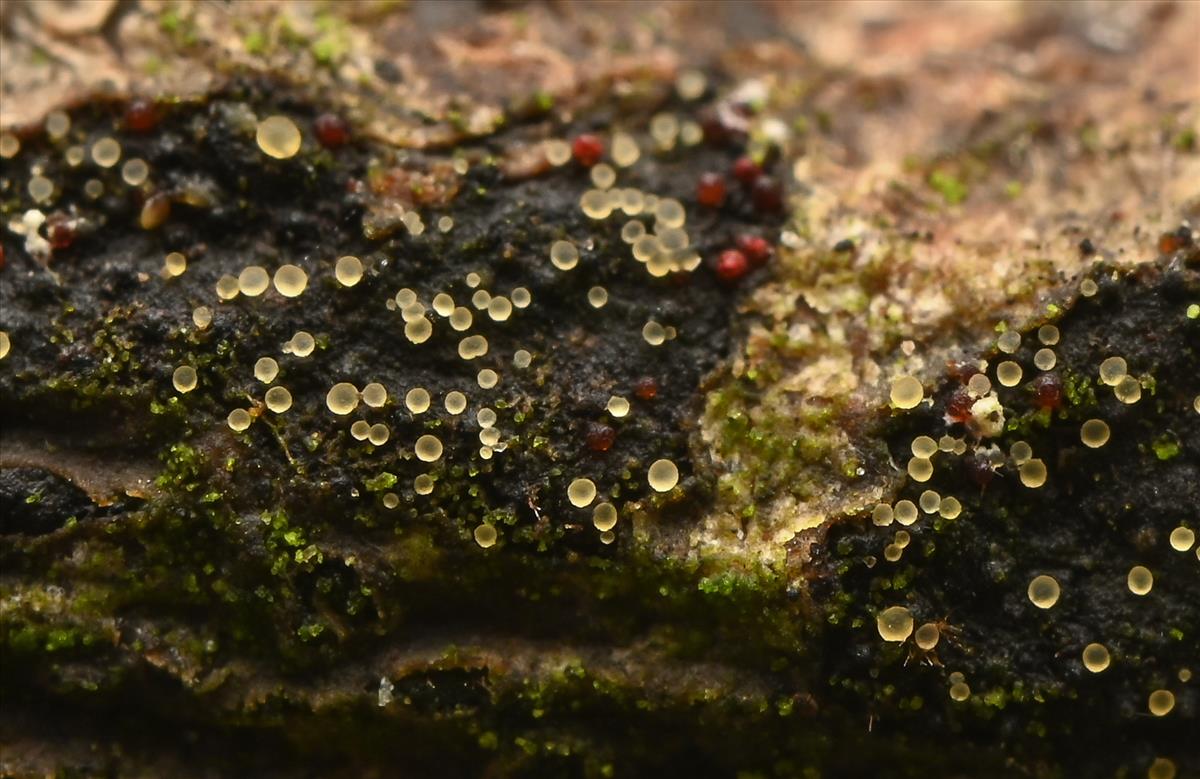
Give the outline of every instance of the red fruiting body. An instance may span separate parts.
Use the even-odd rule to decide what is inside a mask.
[[[975,400],[965,388],[960,388],[955,390],[947,400],[945,408],[945,419],[951,423],[962,423],[971,418],[971,408]]]
[[[729,141],[731,130],[715,109],[710,108],[702,111],[698,118],[706,142],[713,145],[719,145]]]
[[[748,186],[754,183],[762,174],[762,170],[758,164],[753,161],[750,157],[744,156],[736,160],[732,168],[732,175],[743,184]]]
[[[77,237],[74,221],[64,213],[54,213],[46,220],[46,235],[52,249],[56,250],[65,249],[71,246]]]
[[[634,387],[634,393],[639,399],[647,401],[652,400],[657,396],[658,390],[658,384],[652,377],[647,377],[638,381]]]
[[[1164,233],[1159,237],[1158,244],[1158,248],[1161,254],[1169,254],[1185,247],[1190,247],[1193,243],[1193,237],[1191,229],[1188,226],[1184,225],[1173,232]]]
[[[1176,251],[1180,248],[1181,244],[1177,236],[1173,233],[1163,233],[1158,240],[1158,249],[1161,254],[1170,254]]]
[[[718,259],[715,270],[719,278],[728,283],[734,283],[741,279],[750,269],[749,259],[740,250],[730,249],[721,253]]]
[[[1034,401],[1039,408],[1053,410],[1057,409],[1062,405],[1063,397],[1063,391],[1062,382],[1055,373],[1045,373],[1033,381]]]
[[[332,149],[341,147],[350,141],[350,132],[347,123],[338,115],[331,113],[323,113],[314,120],[314,129],[317,139],[324,147]]]
[[[768,260],[772,251],[771,245],[762,237],[750,235],[741,235],[736,240],[737,247],[750,261],[756,267],[760,266]]]
[[[975,375],[981,372],[976,363],[953,360],[947,361],[947,372],[949,376],[965,384]]]
[[[761,176],[754,182],[751,192],[752,200],[756,209],[765,212],[777,212],[781,210],[783,205],[783,195],[782,188],[776,180],[767,176]]]
[[[158,109],[154,102],[143,98],[136,98],[129,103],[125,111],[124,120],[126,128],[132,131],[143,133],[151,131],[158,125],[159,119]]]
[[[697,189],[697,201],[702,205],[713,208],[718,208],[724,203],[727,192],[724,179],[720,174],[709,172],[701,175]]]
[[[1181,225],[1176,231],[1172,232],[1164,233],[1159,237],[1158,246],[1160,253],[1165,254],[1169,254],[1179,250],[1179,249],[1192,246],[1194,240],[1192,231],[1190,227],[1186,225]]]
[[[589,449],[594,452],[606,452],[611,448],[615,440],[616,432],[613,428],[603,424],[593,423],[588,426],[586,437],[586,443]]]
[[[583,134],[575,138],[572,147],[572,152],[575,159],[579,164],[585,167],[591,167],[599,162],[604,152],[604,144],[599,136],[592,134]]]

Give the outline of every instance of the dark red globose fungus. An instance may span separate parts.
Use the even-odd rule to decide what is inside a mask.
[[[971,408],[975,400],[965,387],[955,389],[946,402],[945,417],[948,423],[964,423],[971,417]]]
[[[751,198],[756,209],[763,212],[777,212],[782,210],[783,204],[783,193],[781,185],[774,179],[768,176],[762,176],[755,181],[751,190]]]
[[[736,240],[737,249],[743,253],[754,266],[761,266],[770,258],[772,251],[770,243],[760,236],[748,235],[741,235]]]
[[[158,107],[153,101],[143,98],[135,98],[127,105],[124,117],[124,124],[127,129],[134,132],[144,133],[152,130],[158,125],[160,118]]]
[[[658,390],[658,384],[653,378],[647,377],[640,380],[635,384],[634,393],[640,400],[652,400],[657,396]]]
[[[733,177],[743,184],[748,186],[753,184],[762,174],[762,168],[749,157],[743,156],[736,160],[732,167],[732,173]]]
[[[594,452],[605,452],[610,449],[615,441],[616,435],[616,431],[611,427],[603,424],[593,423],[588,426],[586,437],[586,444],[589,449]]]
[[[576,161],[584,167],[592,167],[599,162],[604,153],[604,144],[599,136],[592,134],[583,134],[575,138],[572,144],[572,153]]]
[[[1063,399],[1063,388],[1061,380],[1055,373],[1047,373],[1038,377],[1032,384],[1035,404],[1040,408],[1054,410],[1061,407]]]
[[[725,202],[727,191],[724,179],[720,174],[709,172],[701,175],[697,188],[697,201],[702,205],[712,208],[718,208]]]
[[[730,249],[722,252],[716,263],[715,270],[719,278],[727,283],[733,283],[741,279],[750,269],[750,262],[744,253],[735,249]]]
[[[349,125],[339,116],[332,113],[323,113],[314,120],[314,130],[318,141],[326,148],[338,148],[349,142],[350,138]]]

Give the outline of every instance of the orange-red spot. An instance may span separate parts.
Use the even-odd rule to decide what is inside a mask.
[[[697,201],[702,205],[712,208],[718,208],[724,203],[727,193],[726,185],[724,179],[720,174],[709,172],[701,175],[697,187]]]
[[[572,145],[572,153],[575,159],[580,165],[590,168],[599,162],[604,153],[605,148],[602,140],[598,135],[585,133],[575,138]]]
[[[653,399],[657,396],[658,390],[658,384],[651,376],[638,380],[634,387],[634,393],[639,399],[648,401]]]
[[[615,441],[616,436],[616,432],[613,428],[606,425],[593,423],[589,425],[586,436],[586,443],[589,449],[594,452],[605,452],[609,450]]]

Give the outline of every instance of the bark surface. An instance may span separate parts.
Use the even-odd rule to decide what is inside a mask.
[[[1200,532],[1200,255],[1190,223],[1200,215],[1194,3],[1064,4],[211,4],[5,3],[0,62],[0,772],[7,775],[506,776],[1197,776]],[[299,150],[281,159],[265,153],[260,131],[269,116],[287,117],[301,133]],[[304,270],[303,294],[284,296],[279,276],[257,295],[253,268]],[[902,606],[920,631],[886,641],[879,618]],[[900,377],[916,378],[924,398],[911,409],[890,392]],[[1030,583],[1048,575],[1060,590],[1051,608],[1036,607]],[[1090,643],[1107,649],[1108,667],[1092,673],[1082,659]],[[677,467],[679,483],[655,487],[658,460]],[[354,384],[350,413],[337,413],[340,382]],[[344,256],[361,260],[360,281],[335,270]],[[590,135],[616,178],[587,161]],[[552,253],[559,240],[576,248],[574,267]],[[186,257],[186,271],[168,272],[169,253]]]

